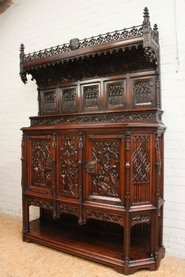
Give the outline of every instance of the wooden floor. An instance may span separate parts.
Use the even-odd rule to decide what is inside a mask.
[[[118,273],[112,268],[92,262],[70,255],[33,243],[28,243],[22,242],[22,234],[21,232],[22,224],[20,219],[6,215],[0,213],[0,277],[16,277],[29,276],[38,277],[118,277],[125,276]],[[156,276],[169,277],[185,277],[185,259],[180,259],[166,255],[164,259],[162,259],[160,267],[157,271],[151,272],[147,270],[141,270],[130,276],[145,277],[152,277]]]

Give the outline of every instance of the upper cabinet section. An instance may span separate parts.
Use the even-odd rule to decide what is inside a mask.
[[[80,40],[77,38],[71,39],[69,43],[27,54],[24,51],[24,45],[21,43],[20,52],[20,76],[24,84],[27,82],[27,74],[30,74],[37,84],[39,93],[39,115],[49,114],[74,113],[82,112],[85,113],[93,111],[107,111],[132,109],[160,108],[159,59],[159,42],[158,29],[156,23],[152,29],[150,22],[148,8],[144,9],[143,21],[141,25],[112,32]]]

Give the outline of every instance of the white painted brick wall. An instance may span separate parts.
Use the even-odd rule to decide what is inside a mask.
[[[165,175],[164,179],[165,187],[164,236],[164,243],[167,253],[173,255],[185,258],[185,46],[185,38],[184,34],[185,24],[185,0],[179,0],[87,0],[34,0],[30,1],[20,0],[14,0],[15,4],[0,15],[0,117],[0,151],[1,155],[0,164],[0,212],[21,216],[21,164],[20,160],[21,154],[21,136],[20,127],[29,125],[29,116],[37,114],[37,95],[35,83],[29,80],[28,85],[24,86],[19,77],[19,48],[21,43],[25,43],[26,53],[67,42],[74,37],[83,38],[140,24],[142,23],[143,7],[148,6],[150,13],[152,26],[155,22],[159,25],[161,52],[161,69],[162,105],[164,112],[163,120],[167,127],[165,135]],[[37,208],[31,210],[33,217],[37,215]]]

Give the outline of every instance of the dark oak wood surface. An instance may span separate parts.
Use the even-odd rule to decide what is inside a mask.
[[[162,241],[163,231],[163,139],[165,128],[162,119],[160,81],[160,60],[158,30],[157,25],[151,28],[148,9],[145,7],[143,23],[138,26],[109,33],[82,40],[76,38],[65,44],[28,54],[24,54],[24,44],[20,49],[20,76],[23,82],[27,83],[27,74],[31,74],[32,78],[36,81],[38,93],[38,115],[30,117],[30,127],[22,127],[22,187],[23,209],[23,240],[28,242],[33,241],[47,246],[114,267],[118,272],[128,275],[142,268],[153,270],[157,269],[165,252]],[[32,205],[40,208],[40,219],[29,222],[29,208]]]

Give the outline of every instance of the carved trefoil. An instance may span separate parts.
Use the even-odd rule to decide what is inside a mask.
[[[148,78],[146,79],[142,79],[134,80],[133,83],[133,106],[152,106],[154,105],[156,101],[154,97],[154,83],[153,78]]]
[[[86,85],[82,86],[83,109],[84,110],[95,110],[100,109],[100,85],[98,84],[92,84],[90,85]]]
[[[106,101],[106,108],[120,108],[125,106],[124,99],[125,90],[124,85],[124,81],[117,81],[115,82],[109,82],[105,83]]]
[[[79,137],[77,136],[60,136],[60,150],[59,154],[60,160],[60,195],[63,196],[77,198],[79,197],[78,172],[78,161],[79,141]]]
[[[67,88],[63,88],[62,90],[61,109],[63,111],[77,111],[77,91],[76,87],[71,87]]]

